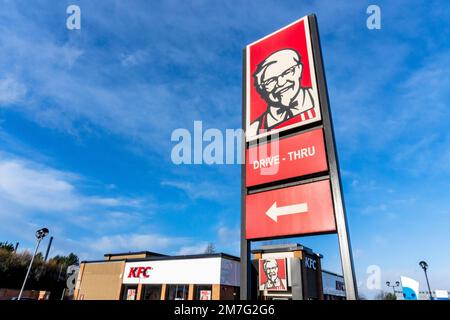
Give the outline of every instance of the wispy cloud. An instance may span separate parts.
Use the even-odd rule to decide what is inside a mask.
[[[139,206],[140,202],[138,199],[129,199],[82,195],[75,185],[75,182],[80,180],[80,177],[72,173],[57,170],[26,160],[15,158],[0,159],[0,198],[17,206],[31,211],[35,210],[43,212],[67,212],[76,211],[94,205],[106,207],[134,207]]]
[[[76,232],[78,240],[84,232],[92,235],[113,232],[117,230],[124,230],[132,224],[142,224],[143,214],[149,216],[154,207],[153,201],[149,205],[144,199],[119,196],[102,195],[109,191],[107,187],[103,188],[97,188],[98,194],[87,193],[83,192],[83,185],[87,182],[86,178],[76,174],[52,168],[42,164],[0,152],[0,217],[2,221],[0,229],[3,234],[19,240],[24,237],[24,230],[31,230],[41,223],[51,226],[52,234],[57,235],[60,239],[72,237]]]
[[[135,52],[127,54],[121,54],[121,64],[125,67],[130,67],[138,65],[143,62],[145,61],[146,57],[147,54],[145,50],[139,49],[141,50],[136,50]]]
[[[230,194],[228,190],[224,187],[212,182],[204,181],[197,182],[183,181],[162,181],[160,185],[165,186],[172,187],[178,189],[184,192],[189,198],[193,200],[202,199],[214,200],[219,201],[225,201]]]
[[[0,107],[5,106],[16,103],[22,101],[26,94],[27,90],[25,85],[19,81],[13,76],[9,76],[0,80]]]
[[[9,201],[19,206],[27,208],[31,210],[50,211],[58,211],[77,210],[81,205],[80,199],[76,194],[73,186],[69,181],[71,176],[62,172],[44,168],[40,170],[30,163],[15,159],[0,161],[0,192],[4,201]]]
[[[208,243],[204,242],[199,242],[201,243],[193,244],[195,245],[184,246],[179,249],[176,253],[177,255],[181,255],[200,254],[205,253],[206,248],[207,250]]]
[[[107,253],[127,252],[138,251],[144,251],[148,250],[160,253],[166,253],[172,248],[188,243],[189,239],[178,237],[172,237],[150,232],[145,234],[124,234],[103,236],[99,238],[83,239],[82,245],[89,244],[87,249],[98,254]]]

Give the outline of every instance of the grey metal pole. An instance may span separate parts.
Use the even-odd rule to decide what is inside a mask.
[[[22,300],[21,299],[29,274],[32,267],[33,262],[38,250],[40,242],[41,242],[42,238],[38,239],[35,251],[33,255],[29,266],[27,272],[21,289],[18,298],[18,300]]]
[[[51,248],[53,240],[53,236],[51,236],[49,242],[46,252],[44,259],[44,262],[46,262]]]
[[[339,247],[343,274],[344,278],[346,295],[346,300],[354,300],[358,299],[356,276],[355,275],[350,239],[348,231],[348,225],[343,197],[338,158],[335,145],[334,132],[326,84],[325,73],[323,67],[322,54],[316,16],[314,14],[309,16],[308,20],[310,24],[311,34],[311,40],[314,54],[313,58],[315,63],[319,94],[319,98],[322,106],[321,110],[322,114],[327,152],[329,163],[329,168],[334,207],[335,207],[335,216]]]
[[[251,287],[251,241],[246,239],[246,199],[247,191],[245,183],[246,179],[245,157],[247,147],[247,143],[244,135],[241,148],[242,152],[241,165],[241,241],[240,246],[241,250],[240,257],[240,300],[251,300],[252,296]],[[246,58],[247,52],[245,47],[243,51],[242,90],[242,128],[245,133],[246,127]]]
[[[433,299],[431,291],[429,282],[427,274],[427,270],[425,268],[424,270],[426,279],[429,292],[430,300],[434,300]]]

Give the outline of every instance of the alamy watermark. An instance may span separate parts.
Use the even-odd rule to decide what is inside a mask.
[[[202,121],[194,121],[193,126],[193,132],[183,128],[179,128],[174,130],[171,135],[171,141],[176,143],[171,150],[171,159],[173,163],[177,165],[186,164],[198,164],[217,165],[228,164],[245,164],[245,158],[244,148],[245,144],[245,132],[241,129],[226,129],[225,132],[215,128],[211,128],[204,130]],[[258,142],[257,148],[251,144],[248,150],[248,160],[256,169],[260,169],[262,175],[275,175],[278,171],[280,162],[279,155],[279,137],[277,132],[269,136],[261,138]],[[304,153],[315,153],[314,147],[312,150],[299,150],[289,153],[288,157],[293,157],[300,156]]]
[[[81,28],[81,10],[79,6],[77,5],[69,5],[66,10],[66,14],[70,15],[66,18],[66,26],[68,30],[80,30]]]
[[[369,15],[366,21],[366,25],[369,30],[377,30],[381,29],[381,10],[379,6],[377,5],[369,5],[367,8],[366,13]]]

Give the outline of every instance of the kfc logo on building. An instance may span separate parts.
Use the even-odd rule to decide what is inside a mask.
[[[149,266],[147,267],[130,267],[130,269],[127,277],[130,278],[149,278],[150,276],[149,271],[154,269],[153,268]]]
[[[282,291],[287,291],[287,278],[286,259],[270,259],[259,259],[259,290]]]
[[[321,119],[311,44],[309,26],[307,18],[303,18],[298,21],[266,37],[247,46],[246,88],[247,94],[246,100],[247,118],[246,136],[248,141],[290,128],[304,125]]]
[[[305,259],[305,266],[310,269],[315,270],[317,270],[316,262],[317,261],[311,258],[307,257]]]

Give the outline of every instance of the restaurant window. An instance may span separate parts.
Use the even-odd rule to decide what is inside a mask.
[[[142,300],[160,300],[161,298],[162,285],[143,285],[142,288]]]
[[[212,285],[197,285],[199,286],[195,286],[195,294],[194,299],[197,300],[212,300]]]
[[[183,284],[175,284],[171,285],[167,285],[166,293],[166,300],[186,300],[188,299],[189,285]]]
[[[136,300],[137,290],[137,285],[126,285],[123,287],[123,291],[122,300]]]
[[[240,292],[239,291],[239,287],[231,286],[227,286],[221,285],[220,288],[220,300],[239,300],[240,296],[239,297]]]

